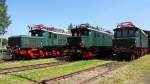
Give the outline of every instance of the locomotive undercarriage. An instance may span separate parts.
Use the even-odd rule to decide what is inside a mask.
[[[8,54],[10,55],[13,60],[29,59],[34,59],[43,58],[58,57],[62,56],[62,50],[61,52],[62,47],[61,49],[59,48],[51,48],[47,49],[43,48],[11,48],[7,49]]]
[[[111,48],[101,47],[91,47],[87,48],[83,47],[71,47],[67,49],[67,53],[65,53],[69,56],[73,57],[74,58],[85,59],[89,59],[98,58],[107,57],[111,55],[112,55],[113,51]]]
[[[128,61],[136,59],[143,56],[147,53],[148,53],[149,49],[147,48],[134,48],[130,49],[126,48],[116,48],[118,49],[114,49],[115,56],[116,54],[119,59],[120,60],[124,60]]]

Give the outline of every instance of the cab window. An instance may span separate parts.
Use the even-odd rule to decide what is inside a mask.
[[[57,39],[57,36],[58,35],[54,34],[54,38]]]
[[[129,29],[131,30],[127,31],[129,32],[129,36],[134,36],[134,30]]]
[[[121,37],[121,31],[116,31],[116,35],[117,37]]]
[[[31,36],[41,36],[39,37],[43,36],[43,31],[41,30],[32,30],[31,32]]]
[[[72,36],[89,36],[89,30],[79,29],[74,29],[70,32],[72,32]]]
[[[49,38],[53,37],[52,36],[52,33],[50,31],[49,33]]]
[[[102,35],[103,39],[105,39],[105,35],[104,34]]]
[[[128,35],[128,30],[123,30],[123,37],[127,37]]]

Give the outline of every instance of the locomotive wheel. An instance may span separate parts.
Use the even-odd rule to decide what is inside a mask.
[[[56,57],[57,56],[56,51],[57,50],[52,50],[52,57]]]
[[[13,53],[11,54],[10,55],[12,59],[12,60],[16,60],[16,54]]]
[[[31,56],[31,59],[35,59],[39,57],[34,56],[34,53],[33,55],[32,50],[28,50],[28,54],[30,58]]]
[[[92,51],[88,51],[86,55],[88,56],[85,56],[89,59],[93,59],[94,57],[94,53]]]
[[[142,55],[140,51],[138,51],[137,56],[137,58],[141,57],[141,55]]]
[[[78,56],[77,53],[72,53],[70,57],[72,60],[78,60],[82,58],[83,57]]]
[[[31,57],[23,55],[24,60],[28,60],[32,58]]]
[[[126,61],[130,58],[127,57],[129,57],[126,53],[122,53],[121,55],[120,53],[120,57],[121,61]]]
[[[123,55],[118,53],[115,54],[117,58],[119,61],[123,61]]]
[[[132,53],[131,56],[131,60],[134,60],[135,58],[135,54]]]
[[[44,58],[45,56],[43,51],[41,50],[39,50],[39,53],[40,57]]]
[[[44,52],[46,57],[48,57],[48,52],[46,51]]]
[[[15,60],[22,60],[23,59],[21,55],[15,54]]]
[[[58,49],[56,52],[57,57],[61,56],[60,55],[60,51]]]
[[[124,53],[123,56],[123,60],[126,61],[130,61],[131,59],[131,55],[130,54]]]

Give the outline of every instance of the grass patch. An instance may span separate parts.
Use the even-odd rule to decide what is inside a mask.
[[[54,58],[47,58],[49,59],[45,59],[31,60],[21,61],[10,63],[4,63],[0,64],[0,69],[8,68],[17,67],[24,66],[37,64],[46,63],[52,62],[56,62],[59,61]]]
[[[124,67],[122,67],[116,70],[111,73],[106,75],[103,77],[101,77],[97,80],[92,83],[97,84],[149,84],[150,82],[150,55],[145,55],[145,56],[139,59],[135,60],[131,62],[127,65]]]
[[[0,84],[30,84],[31,82],[27,80],[25,80],[22,78],[15,76],[7,76],[7,77],[4,75],[0,75]],[[23,81],[23,82],[22,83],[22,81]]]
[[[13,81],[19,81],[18,79],[19,77],[19,79],[22,78],[20,82],[22,83],[31,82],[30,80],[32,80],[37,81],[51,78],[63,75],[77,71],[88,68],[102,64],[110,62],[111,61],[97,60],[88,60],[86,61],[80,61],[69,64],[64,65],[60,65],[60,66],[42,69],[37,69],[29,71],[22,72],[18,73],[15,74],[18,76],[13,77],[15,76],[9,75],[5,75],[3,79],[0,79],[1,83],[3,83],[3,80],[5,84],[7,84],[10,82],[13,82],[13,84],[17,84],[17,83]],[[10,79],[8,83],[5,81],[9,79]]]

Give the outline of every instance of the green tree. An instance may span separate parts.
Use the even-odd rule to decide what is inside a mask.
[[[7,1],[5,0],[0,0],[0,21],[1,27],[0,28],[0,32],[3,32],[7,29],[5,28],[9,28],[7,27],[11,24],[11,20],[9,15],[8,17],[7,10],[7,6],[5,2]]]
[[[0,28],[1,42],[1,48],[2,46],[2,37],[6,31],[6,30],[11,23],[11,19],[9,15],[8,17],[7,10],[6,0],[0,0]]]

